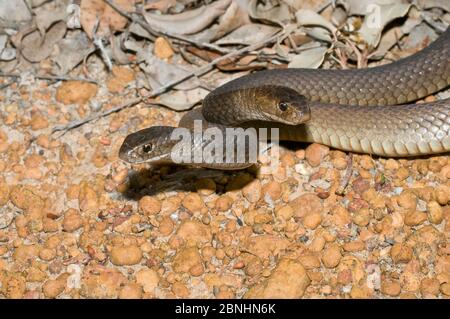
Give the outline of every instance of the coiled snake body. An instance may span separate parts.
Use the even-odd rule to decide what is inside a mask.
[[[229,82],[211,92],[204,100],[201,111],[195,110],[185,116],[180,124],[187,127],[193,119],[203,118],[210,123],[232,125],[236,114],[244,114],[248,111],[242,106],[252,100],[257,100],[262,88],[282,86],[293,90],[308,100],[310,115],[305,123],[296,126],[274,123],[268,125],[280,127],[280,139],[296,141],[321,143],[342,150],[391,157],[402,157],[442,153],[450,151],[450,99],[420,104],[402,104],[417,100],[450,86],[450,27],[433,43],[418,53],[390,64],[364,69],[338,70],[312,69],[282,69],[257,72]],[[129,162],[148,162],[161,161],[161,155],[170,152],[168,140],[170,129],[154,127],[131,134],[125,140],[119,153],[121,158]],[[249,112],[249,119],[259,119],[259,107]],[[153,145],[147,153],[142,148],[146,145]]]

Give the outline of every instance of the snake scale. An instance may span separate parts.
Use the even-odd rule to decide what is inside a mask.
[[[209,93],[204,100],[201,108],[188,112],[180,122],[180,126],[191,128],[193,120],[202,119],[211,126],[223,127],[224,125],[249,126],[245,121],[254,120],[272,120],[264,127],[280,127],[280,139],[285,140],[321,143],[340,150],[390,157],[403,157],[444,153],[450,151],[450,98],[427,103],[407,104],[442,90],[450,85],[450,27],[436,40],[427,47],[415,54],[392,63],[370,68],[338,70],[332,69],[281,69],[261,71],[238,78],[223,85]],[[170,134],[174,128],[155,126],[130,134],[125,140],[119,152],[120,158],[130,163],[147,162],[170,162],[168,155],[173,144],[169,140]],[[306,97],[308,110],[307,116],[297,117],[292,124],[290,120],[296,110],[285,115],[272,112],[271,117],[263,116],[259,103],[269,108],[278,108],[286,93],[274,92],[270,94],[264,92],[280,87],[290,91],[293,99],[299,99],[301,105]],[[194,141],[193,148],[203,145],[202,142]],[[217,165],[213,168],[230,169],[229,167]],[[258,126],[264,125],[251,122],[250,126]],[[305,115],[305,107],[299,115]],[[232,169],[242,168],[237,166]]]

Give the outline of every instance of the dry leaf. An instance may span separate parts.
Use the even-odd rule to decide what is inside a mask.
[[[82,0],[80,6],[81,12],[80,21],[82,27],[91,40],[93,37],[93,29],[96,23],[97,19],[99,19],[99,24],[97,32],[98,36],[108,36],[111,31],[122,30],[127,24],[128,20],[111,7],[103,0]],[[130,12],[134,10],[134,0],[115,0],[114,4],[126,12]]]
[[[288,68],[317,68],[323,63],[325,55],[328,49],[328,48],[324,46],[320,46],[320,42],[311,42],[303,45],[298,48],[303,51],[293,57],[291,62],[288,64]]]
[[[67,17],[67,13],[66,9],[70,2],[69,0],[58,0],[50,2],[44,4],[38,8],[34,9],[33,12],[36,16],[36,25],[41,33],[41,35],[44,35],[46,30],[56,21],[64,21]]]
[[[409,2],[406,0],[337,0],[336,3],[343,6],[345,8],[349,15],[357,15],[364,16],[368,14],[374,6],[379,6],[397,4],[405,4]]]
[[[0,18],[1,26],[6,27],[13,28],[17,27],[21,23],[29,21],[32,17],[30,12],[27,6],[23,0],[0,0]]]
[[[31,62],[38,62],[48,57],[51,53],[53,49],[55,44],[63,38],[66,32],[66,25],[64,21],[60,21],[49,28],[46,34],[42,37],[39,31],[35,31],[23,37],[21,44],[22,49],[21,52],[26,59]]]
[[[245,45],[249,45],[263,40],[273,35],[280,30],[280,28],[266,25],[262,24],[250,24],[244,25],[235,30],[227,35],[216,42],[216,44],[221,45],[240,44]]]
[[[204,30],[198,33],[189,36],[189,38],[195,41],[202,42],[211,42],[222,37],[230,32],[243,25],[250,23],[249,20],[248,13],[242,9],[234,0],[228,7],[226,11],[223,15],[219,17],[219,22]]]
[[[201,31],[208,26],[218,17],[224,14],[231,2],[231,0],[219,0],[206,6],[202,6],[196,9],[187,11],[179,14],[169,15],[160,15],[152,13],[144,13],[145,20],[152,28],[172,34],[193,34]]]
[[[62,40],[58,42],[59,51],[58,55],[54,59],[55,63],[58,65],[59,69],[54,71],[55,74],[62,75],[67,73],[70,71],[81,62],[82,62],[86,55],[88,55],[95,48],[85,33],[80,30],[76,31],[71,33]]]
[[[408,12],[412,4],[392,4],[390,5],[386,5],[374,6],[370,12],[366,15],[362,26],[358,32],[359,34],[365,41],[370,47],[377,47],[381,38],[381,34],[385,26],[389,23],[397,18],[405,16]]]
[[[310,25],[323,27],[330,31],[334,33],[336,31],[336,27],[333,26],[330,22],[320,15],[315,12],[311,10],[301,9],[296,12],[295,15],[298,24],[302,26],[310,26]]]
[[[440,8],[448,12],[450,12],[450,1],[446,0],[418,0],[416,1],[419,7],[425,9],[436,8]]]
[[[170,64],[156,57],[149,52],[139,54],[145,57],[145,63],[142,63],[138,66],[148,75],[148,79],[153,90],[155,90],[171,82],[181,78],[189,74],[189,71],[180,67],[176,65]],[[179,84],[174,87],[179,90],[188,90],[196,88],[199,86],[199,82],[196,77],[192,77],[192,78]]]
[[[277,24],[282,24],[287,21],[291,20],[292,17],[289,8],[287,4],[281,1],[273,1],[275,2],[268,1],[264,3],[257,0],[250,0],[249,7],[249,15],[254,19],[273,22]]]
[[[191,109],[195,105],[199,103],[199,102],[210,92],[202,88],[191,89],[193,90],[181,91],[174,91],[161,95],[159,99],[155,102],[158,104],[163,105],[170,108],[174,110],[181,111]]]

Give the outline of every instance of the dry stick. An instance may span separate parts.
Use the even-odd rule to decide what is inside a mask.
[[[217,63],[249,51],[253,51],[262,46],[275,40],[284,31],[282,31],[267,39],[240,49],[217,58],[197,70],[191,72],[186,75],[163,86],[147,95],[133,99],[106,111],[89,116],[83,119],[71,122],[69,124],[62,126],[57,126],[52,129],[52,133],[59,131],[67,131],[116,112],[118,112],[126,108],[137,104],[145,99],[151,98],[159,95],[171,88],[189,79],[194,76],[200,76],[211,70]]]
[[[343,195],[346,188],[349,182],[352,175],[353,169],[353,153],[349,153],[347,157],[347,165],[346,172],[343,179],[342,179],[338,188],[335,192],[336,195]]]
[[[133,16],[124,11],[110,0],[102,0],[105,2],[120,14],[128,19],[133,22],[138,24],[151,34],[157,36],[163,35],[172,38],[177,39],[177,40],[191,44],[203,49],[204,48],[212,49],[221,53],[229,53],[230,51],[226,49],[221,48],[218,46],[209,43],[201,42],[196,41],[185,37],[181,35],[174,34],[161,30],[156,30],[152,29],[150,25],[146,23],[139,19],[134,18]]]
[[[57,76],[53,76],[39,75],[31,74],[34,78],[46,80],[55,81],[81,81],[93,83],[98,84],[96,80],[79,77],[73,77]],[[22,76],[18,74],[16,74],[0,73],[0,77],[6,77],[19,78]]]

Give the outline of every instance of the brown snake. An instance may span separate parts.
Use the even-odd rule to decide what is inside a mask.
[[[420,52],[392,63],[371,68],[344,70],[312,69],[281,69],[257,72],[229,82],[211,92],[203,102],[202,108],[188,112],[180,122],[180,126],[189,127],[194,119],[205,118],[209,126],[238,125],[249,120],[271,120],[262,115],[258,103],[261,103],[261,88],[282,86],[293,90],[299,95],[299,99],[306,97],[310,111],[310,117],[305,123],[293,126],[288,117],[273,120],[284,124],[277,123],[263,124],[270,127],[275,126],[280,128],[280,139],[285,140],[320,143],[342,150],[391,157],[402,157],[443,153],[450,151],[450,99],[420,104],[401,104],[417,100],[450,86],[450,28],[435,41]],[[155,126],[129,135],[125,140],[119,152],[120,158],[130,163],[145,162],[171,162],[169,154],[174,143],[170,141],[170,134],[174,128]],[[243,167],[227,167],[215,164],[214,168],[235,169]],[[199,141],[194,141],[193,149],[203,144]]]

